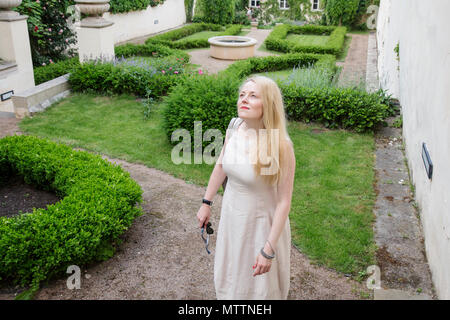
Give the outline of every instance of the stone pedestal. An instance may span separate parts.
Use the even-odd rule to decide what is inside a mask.
[[[77,5],[82,13],[89,15],[89,16],[81,21],[80,26],[77,30],[79,49],[79,58],[81,63],[91,60],[97,60],[108,61],[114,59],[114,41],[111,27],[113,23],[102,18],[102,14],[110,9],[109,0],[76,0]]]
[[[28,16],[22,15],[9,9],[19,6],[22,1],[10,0],[0,0],[0,91],[0,95],[12,91],[15,93],[31,88],[35,85],[29,38],[27,24],[27,20]],[[12,99],[0,101],[0,112],[11,112],[13,109]]]
[[[91,60],[97,60],[108,61],[114,59],[114,45],[112,32],[110,27],[97,28],[79,27],[78,30],[79,58],[81,63]]]

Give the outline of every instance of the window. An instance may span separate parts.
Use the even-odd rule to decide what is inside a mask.
[[[313,11],[317,11],[320,10],[319,4],[319,0],[312,0],[312,9]]]
[[[256,0],[251,0],[250,3],[250,7],[260,7],[260,1],[258,0],[254,1]]]
[[[279,0],[279,3],[280,9],[289,9],[288,1],[286,0]]]

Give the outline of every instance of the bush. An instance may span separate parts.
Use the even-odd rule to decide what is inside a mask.
[[[127,12],[144,10],[148,8],[149,6],[154,7],[162,4],[166,1],[164,0],[138,0],[140,1],[132,0],[110,0],[110,11],[113,13],[123,13]]]
[[[237,91],[244,78],[252,74],[293,68],[308,67],[309,72],[317,72],[322,79],[316,86],[306,87],[299,86],[297,81],[288,80],[279,82],[284,98],[285,107],[289,119],[320,122],[331,128],[341,127],[359,132],[370,131],[387,116],[387,107],[379,94],[368,94],[364,92],[351,89],[333,88],[330,83],[335,71],[335,57],[331,55],[324,55],[300,53],[295,53],[278,56],[251,58],[236,62],[216,76],[205,76],[188,78],[177,85],[166,99],[166,108],[164,112],[165,122],[165,130],[169,140],[173,131],[180,128],[187,129],[193,138],[194,121],[202,121],[203,132],[211,128],[219,129],[224,133],[231,118],[236,116]]]
[[[265,42],[267,49],[286,53],[291,52],[299,52],[323,54],[330,54],[337,55],[342,50],[347,30],[345,27],[337,27],[315,26],[311,25],[305,26],[296,26],[284,24],[276,27],[266,39]],[[327,35],[330,36],[326,44],[322,46],[310,46],[294,43],[291,41],[286,40],[286,38],[289,33],[302,34]]]
[[[279,82],[279,86],[283,93],[285,107],[287,115],[290,120],[303,121],[313,121],[322,123],[331,128],[338,128],[353,129],[358,132],[364,132],[372,130],[385,119],[388,107],[381,102],[377,94],[369,94],[365,92],[348,88],[319,87],[315,88],[300,87],[292,83],[291,84]]]
[[[186,53],[180,50],[176,50],[157,43],[148,43],[143,45],[127,44],[115,47],[115,57],[130,57],[134,56],[155,57],[163,57],[174,56],[178,58],[183,60],[185,63],[189,62],[190,56]]]
[[[204,133],[209,128],[219,129],[224,133],[231,119],[236,115],[237,107],[238,88],[240,84],[241,80],[236,77],[224,75],[194,75],[188,77],[182,82],[177,85],[165,99],[164,116],[164,129],[170,142],[172,132],[181,128],[187,129],[194,138],[194,121],[202,121],[202,128]],[[193,137],[191,141],[193,145]]]
[[[48,0],[23,0],[21,4],[15,10],[28,17],[27,22],[33,65],[36,67],[51,64],[74,56],[76,53],[75,49],[70,49],[71,46],[77,43],[76,35],[69,27],[67,21],[69,17],[67,10],[69,6],[75,4],[73,0],[64,0],[60,1]]]
[[[186,22],[192,22],[193,11],[194,1],[195,0],[184,0],[185,9],[186,15]]]
[[[64,60],[45,66],[33,68],[34,74],[35,84],[38,85],[42,83],[46,82],[71,72],[75,67],[79,66],[79,60],[77,56],[73,58]]]
[[[279,56],[252,58],[236,62],[218,75],[211,76],[199,75],[187,77],[176,86],[165,99],[164,117],[165,121],[164,128],[169,140],[174,130],[182,128],[187,129],[194,138],[194,121],[202,121],[202,127],[203,133],[208,129],[220,129],[224,134],[231,118],[236,116],[238,91],[239,86],[245,77],[255,73],[278,70],[314,64],[319,68],[334,68],[335,57],[331,56],[298,53]],[[191,138],[192,145],[195,139]]]
[[[0,279],[26,285],[33,284],[36,289],[40,282],[55,275],[64,273],[69,265],[82,265],[110,257],[112,245],[142,211],[135,205],[142,201],[142,191],[138,184],[130,178],[128,173],[98,156],[81,151],[75,151],[67,146],[30,136],[10,136],[0,140],[0,165],[1,177],[16,174],[23,176],[26,183],[57,193],[63,200],[44,209],[33,209],[33,213],[26,213],[9,218],[0,217]],[[105,256],[107,247],[110,253]]]
[[[353,24],[357,15],[360,0],[327,0],[326,4],[325,9],[326,20],[328,25],[337,25],[341,26],[342,25],[349,26]]]
[[[238,11],[235,13],[235,17],[234,19],[233,24],[250,25],[251,22],[248,17],[245,10],[243,11]]]
[[[172,56],[181,59],[186,63],[189,62],[190,55],[180,50],[175,50],[162,45],[156,44],[136,45],[130,44],[126,44],[115,47],[115,55],[119,57],[146,56],[151,57],[165,57]],[[34,76],[36,85],[46,82],[71,72],[76,67],[80,65],[78,57],[73,57],[75,58],[68,59],[47,65],[47,66],[38,67],[34,68]]]
[[[178,29],[150,38],[146,40],[146,44],[157,44],[176,49],[185,50],[185,49],[209,47],[208,39],[203,39],[189,40],[191,39],[179,40],[190,35],[203,31],[207,30],[214,31],[222,31],[223,27],[219,25],[215,24],[203,23],[197,23],[199,24],[194,24]],[[235,35],[241,32],[242,25],[229,25],[227,29],[218,35]]]
[[[203,16],[203,21],[211,23],[223,25],[230,24],[233,22],[235,13],[235,0],[202,0],[201,4],[202,8]]]
[[[329,69],[334,75],[335,69],[335,57],[330,55],[323,55],[299,53],[292,53],[279,56],[258,57],[254,57],[236,62],[228,67],[227,69],[221,72],[221,74],[226,74],[230,76],[236,76],[242,79],[254,73],[268,72],[287,69],[297,67],[305,67],[313,65],[318,68],[322,68]]]
[[[134,94],[141,97],[147,96],[149,91],[151,92],[150,97],[157,98],[166,94],[172,86],[178,82],[184,71],[184,62],[180,60],[175,61],[164,61],[144,62],[142,61],[118,59],[112,63],[102,63],[95,61],[84,63],[76,67],[70,74],[69,81],[73,91],[86,92],[93,92],[110,95],[113,94]]]

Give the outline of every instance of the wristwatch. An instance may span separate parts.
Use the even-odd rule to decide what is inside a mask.
[[[204,198],[202,199],[202,203],[204,203],[210,206],[212,206],[213,202]]]

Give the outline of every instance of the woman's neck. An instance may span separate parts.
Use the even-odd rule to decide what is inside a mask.
[[[263,129],[264,127],[264,125],[262,119],[243,119],[244,121],[243,128],[246,132],[248,129],[252,129],[258,132],[259,129]]]

